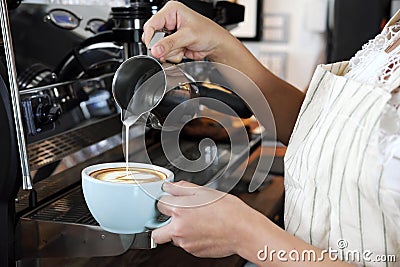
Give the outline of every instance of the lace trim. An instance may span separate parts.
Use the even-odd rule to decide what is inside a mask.
[[[400,34],[397,33],[400,31],[400,22],[386,28],[379,34],[375,38],[371,40],[362,47],[349,62],[346,77],[347,77],[364,82],[381,85],[389,85],[394,78],[400,76],[400,72],[396,71],[400,69],[400,53],[399,55],[400,46],[396,47],[392,52],[386,54],[385,49],[387,48],[400,38]],[[369,74],[360,71],[368,67]],[[377,57],[385,60],[376,61]]]
[[[393,25],[386,28],[379,34],[375,38],[371,40],[362,47],[349,62],[348,66],[345,72],[347,78],[356,80],[360,82],[381,86],[389,88],[393,88],[393,82],[400,78],[400,45],[388,53],[385,50],[400,38],[400,21]],[[383,113],[380,125],[380,134],[379,138],[380,148],[385,163],[393,157],[393,152],[400,144],[400,88],[392,91],[392,98],[388,102]]]

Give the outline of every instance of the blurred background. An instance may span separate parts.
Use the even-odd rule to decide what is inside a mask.
[[[382,28],[385,22],[400,6],[400,0],[298,0],[231,0],[245,6],[245,20],[234,28],[231,32],[239,37],[260,61],[269,68],[277,75],[291,83],[302,90],[306,90],[312,74],[317,64],[347,60],[366,42],[377,34]],[[126,4],[124,0],[28,0],[23,3],[47,3],[69,5],[94,5],[121,6]],[[204,0],[204,2],[217,2],[217,0]]]

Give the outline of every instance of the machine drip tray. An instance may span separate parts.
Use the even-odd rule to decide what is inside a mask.
[[[82,257],[115,256],[120,255],[131,249],[150,249],[155,247],[151,238],[151,232],[145,232],[133,235],[123,235],[110,233],[103,230],[92,216],[86,205],[81,187],[77,187],[56,200],[41,208],[33,211],[20,219],[18,227],[18,231],[24,241],[21,245],[21,253],[22,258],[46,258],[69,257]]]
[[[21,245],[21,258],[66,258],[112,256],[120,255],[131,249],[150,249],[155,247],[152,241],[150,231],[132,235],[123,235],[110,233],[103,230],[92,216],[85,202],[81,186],[77,185],[66,192],[21,216],[17,231],[20,235],[20,240],[24,240]],[[203,186],[209,181],[230,181],[227,179],[218,179],[227,175],[229,179],[235,172],[224,173],[229,160],[235,170],[243,168],[247,169],[251,162],[247,162],[247,156],[251,153],[251,158],[256,159],[261,141],[257,136],[250,143],[249,150],[230,158],[229,146],[222,144],[218,144],[218,161],[209,168],[196,173],[185,172],[178,169],[167,161],[159,145],[154,146],[147,151],[154,157],[153,163],[167,168],[175,173],[175,181],[184,180],[190,181]],[[186,156],[196,158],[198,153],[197,144],[188,141],[181,144],[181,149]],[[224,187],[223,183],[213,183],[218,186]]]
[[[80,187],[75,189],[71,192],[67,194],[63,197],[57,200],[34,213],[30,214],[27,218],[34,220],[48,221],[69,223],[89,225],[98,226],[98,224],[91,214],[85,202],[83,195],[82,188]]]

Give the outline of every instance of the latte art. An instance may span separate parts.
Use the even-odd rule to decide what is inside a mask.
[[[132,183],[130,184],[145,183],[156,182],[162,180],[164,180],[168,177],[162,172],[145,168],[134,168],[117,167],[111,168],[100,169],[88,174],[92,177],[99,180],[116,183]]]

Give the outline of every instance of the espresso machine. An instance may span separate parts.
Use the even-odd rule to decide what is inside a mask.
[[[121,111],[112,96],[111,89],[113,76],[119,65],[127,58],[143,53],[145,48],[140,39],[145,21],[166,3],[161,0],[132,0],[129,5],[118,7],[21,3],[14,1],[2,1],[1,27],[2,33],[0,72],[0,121],[2,132],[0,142],[2,150],[0,164],[0,266],[46,266],[46,260],[57,258],[61,259],[106,257],[117,258],[128,251],[153,248],[149,232],[132,235],[121,235],[109,233],[101,229],[90,213],[83,198],[80,173],[83,168],[96,163],[123,161]],[[149,128],[146,132],[146,148],[153,163],[167,168],[174,172],[176,181],[184,179],[201,185],[219,176],[227,163],[230,146],[222,141],[218,143],[217,160],[213,167],[197,173],[188,173],[178,169],[167,160],[160,146],[160,132]],[[183,1],[192,8],[225,26],[230,26],[244,20],[244,10],[242,6],[225,1],[214,3],[199,1]],[[181,149],[187,158],[197,158],[199,153],[196,138],[182,138]],[[255,158],[261,139],[256,135],[249,135],[250,141],[248,152]],[[252,163],[246,156],[239,156],[234,159],[235,168],[245,168]]]

